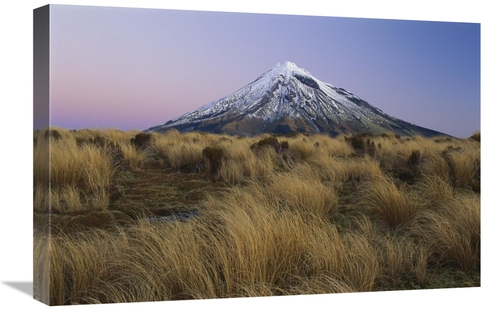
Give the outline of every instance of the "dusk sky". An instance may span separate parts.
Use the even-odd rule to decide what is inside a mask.
[[[92,128],[145,129],[158,125],[227,95],[251,82],[279,62],[290,61],[307,70],[322,81],[344,88],[391,115],[409,122],[458,137],[467,137],[480,128],[480,23],[470,23],[414,21],[244,13],[226,13],[156,9],[145,9],[52,5],[50,13],[51,21],[51,125],[71,129]]]

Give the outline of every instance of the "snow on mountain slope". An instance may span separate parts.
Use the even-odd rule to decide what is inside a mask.
[[[386,132],[393,132],[405,135],[412,135],[419,134],[425,136],[442,135],[440,133],[405,122],[386,114],[379,109],[372,106],[362,99],[342,88],[335,87],[316,78],[306,70],[298,67],[294,63],[286,61],[278,64],[244,87],[225,97],[207,104],[196,110],[169,121],[162,125],[150,128],[146,131],[164,131],[174,128],[180,131],[198,130],[207,132],[252,135],[263,133],[286,133],[292,131],[296,131],[308,133],[323,133],[334,135],[342,133],[371,132],[379,133]]]

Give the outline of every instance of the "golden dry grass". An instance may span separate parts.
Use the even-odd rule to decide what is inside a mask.
[[[35,198],[34,209],[47,210],[50,206],[51,210],[65,210],[77,208],[81,205],[89,208],[103,209],[107,207],[107,196],[106,189],[110,186],[112,178],[115,172],[110,155],[106,150],[90,144],[77,145],[73,136],[68,132],[63,131],[62,138],[55,139],[39,138],[34,148],[34,194]],[[83,196],[82,203],[78,204],[78,196]],[[51,201],[54,203],[46,204]]]
[[[398,188],[392,180],[382,178],[368,184],[368,185],[363,191],[361,201],[360,203],[375,214],[380,220],[390,227],[395,228],[409,223],[422,208],[422,204],[414,193],[408,190],[404,187]]]
[[[412,226],[412,230],[414,234],[419,240],[423,240],[428,246],[437,264],[443,264],[450,263],[455,264],[464,270],[473,270],[479,268],[480,260],[480,200],[478,196],[472,195],[457,195],[441,204],[436,208],[427,210],[417,215]]]
[[[140,148],[130,143],[137,133],[114,130],[69,131],[56,127],[57,133],[48,140],[46,131],[34,132],[34,211],[43,216],[35,216],[34,253],[34,294],[37,299],[51,305],[284,295],[334,293],[431,287],[478,286],[477,282],[460,283],[453,271],[442,272],[443,268],[457,269],[475,279],[480,270],[480,198],[477,187],[480,180],[480,143],[472,139],[426,139],[419,137],[409,139],[386,135],[368,137],[376,149],[364,153],[354,149],[343,137],[309,136],[278,137],[278,141],[289,145],[280,150],[269,147],[254,149],[250,147],[271,135],[247,138],[199,133],[182,134],[176,131],[152,134],[152,143]],[[224,186],[224,191],[206,190],[202,199],[187,207],[197,209],[198,215],[184,221],[149,221],[148,205],[156,198],[149,195],[176,188],[184,198],[195,193],[191,187],[197,184]],[[70,219],[74,216],[84,219],[88,210],[109,210],[112,187],[133,196],[146,195],[133,212],[113,204],[114,221],[103,229],[69,230],[60,215],[57,233],[48,234],[50,223],[39,222],[54,210]],[[138,176],[158,179],[155,190],[124,187],[127,180]],[[164,174],[189,175],[189,181],[169,187],[161,187]],[[207,146],[222,150],[219,167],[214,170],[209,166],[217,162],[202,155]],[[77,143],[101,136],[118,147],[112,148],[93,143]],[[450,274],[445,281],[433,274]],[[125,225],[115,219],[128,217]]]
[[[202,151],[204,147],[203,144],[199,142],[199,138],[194,137],[190,139],[181,135],[178,132],[174,131],[163,135],[155,135],[154,142],[155,148],[160,156],[165,157],[166,161],[174,168],[178,169],[185,165],[191,166],[203,161]]]
[[[447,182],[438,176],[434,175],[424,175],[415,186],[419,195],[427,202],[427,206],[431,206],[436,205],[453,197],[454,193],[453,187]]]
[[[246,193],[235,193],[219,201],[209,200],[210,210],[205,216],[187,223],[150,224],[144,222],[117,233],[98,231],[78,236],[64,235],[50,239],[50,304],[98,302],[120,302],[207,298],[296,294],[301,289],[311,292],[330,292],[367,291],[372,290],[379,271],[374,247],[364,236],[357,234],[340,235],[334,226],[318,217],[309,216],[305,217],[299,212],[279,210],[278,206],[268,206]],[[243,208],[228,208],[234,199],[239,200]],[[46,274],[41,274],[36,285],[47,283]],[[309,282],[309,277],[314,277],[315,281]],[[328,288],[327,283],[336,285]],[[44,238],[36,238],[39,243]],[[42,257],[35,257],[38,262]]]
[[[256,153],[251,150],[248,141],[243,140],[234,143],[229,147],[224,148],[225,153],[225,157],[222,162],[218,175],[221,179],[232,184],[237,184],[252,180],[262,180],[267,178],[279,168],[279,163],[277,155],[271,148],[265,148]]]
[[[149,158],[149,154],[148,150],[139,149],[129,143],[129,141],[124,142],[119,143],[120,148],[123,153],[123,159],[126,165],[131,169],[142,169],[148,160]]]

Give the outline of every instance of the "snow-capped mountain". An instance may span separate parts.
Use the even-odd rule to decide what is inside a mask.
[[[185,114],[156,127],[148,128],[148,132],[156,131],[160,132],[175,128],[181,132],[197,130],[207,132],[246,135],[254,135],[262,133],[281,133],[285,134],[294,131],[309,133],[324,133],[334,136],[340,134],[347,134],[363,132],[381,133],[390,132],[402,135],[417,135],[428,136],[443,135],[442,133],[421,127],[395,118],[387,114],[346,90],[323,82],[316,78],[306,70],[298,67],[293,62],[278,63],[278,64],[244,87],[225,97],[207,104],[196,110]]]

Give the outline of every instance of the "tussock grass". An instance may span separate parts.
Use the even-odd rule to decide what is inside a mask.
[[[81,191],[74,186],[70,186],[66,185],[68,186],[64,186],[57,190],[51,190],[50,196],[44,199],[47,199],[51,202],[52,210],[65,211],[63,212],[70,211],[74,211],[79,210],[84,208],[85,202],[82,202],[82,198],[80,197]]]
[[[134,146],[128,141],[124,141],[119,144],[121,149],[123,153],[123,160],[125,164],[131,169],[142,169],[148,161],[149,157],[149,150],[145,149],[139,149]]]
[[[415,186],[418,192],[418,194],[428,202],[428,206],[432,206],[437,205],[442,202],[452,198],[454,194],[454,190],[452,186],[447,182],[440,177],[435,175],[424,175],[420,180]]]
[[[379,240],[381,246],[379,248],[382,262],[385,269],[385,276],[394,281],[401,275],[419,271],[422,266],[425,267],[427,263],[426,257],[419,246],[410,238],[406,236],[401,237],[393,235],[389,235]],[[420,275],[419,278],[425,278],[425,276]]]
[[[38,211],[47,212],[50,210],[50,187],[48,183],[46,184],[38,184],[34,185],[33,192],[33,207],[35,211],[38,210]]]
[[[479,269],[480,257],[480,203],[479,198],[475,195],[460,196],[456,196],[440,204],[439,208],[426,210],[416,216],[412,225],[413,234],[419,239],[428,244],[436,264],[443,264],[450,263],[458,265],[463,270]]]
[[[363,189],[362,197],[360,203],[371,211],[383,222],[390,227],[395,228],[410,223],[410,222],[420,210],[422,206],[416,195],[402,187],[403,188],[398,188],[393,181],[383,178],[381,178],[369,183],[367,187]]]
[[[368,157],[364,157],[362,158],[355,159],[351,161],[339,160],[334,163],[338,166],[342,166],[345,162],[346,166],[346,170],[341,180],[348,181],[346,180],[361,182],[359,181],[375,180],[381,178],[383,175],[383,173],[378,162]]]
[[[300,171],[283,174],[277,174],[272,176],[269,181],[270,184],[266,184],[262,191],[266,191],[268,196],[277,196],[277,198],[283,205],[292,210],[303,212],[313,212],[316,214],[326,216],[335,214],[337,206],[338,198],[334,190],[324,185],[320,180],[316,179],[312,176],[313,172],[311,169],[296,169]]]
[[[164,139],[170,143],[175,144],[179,143],[183,141],[183,135],[176,130],[174,129],[173,129],[164,133],[158,134],[160,133],[154,133],[155,139],[156,140],[160,137]]]
[[[480,142],[480,131],[475,131],[477,132],[474,132],[472,136],[471,135],[470,139],[476,140],[474,141]]]
[[[95,130],[93,131],[95,135],[104,137],[105,138],[116,143],[120,144],[124,144],[130,142],[130,139],[134,137],[138,134],[142,132],[138,130],[122,131],[117,129],[111,128],[107,129],[101,130]]]
[[[39,223],[34,220],[34,224],[42,226],[37,232],[36,230],[33,240],[33,298],[46,304],[55,304],[55,302],[51,302],[50,297],[52,287],[51,278],[52,269],[50,267],[50,257],[52,250],[50,244],[50,235],[46,223]]]
[[[81,159],[82,161],[81,165],[78,170],[80,185],[85,192],[93,193],[109,186],[113,175],[115,171],[108,155],[106,152],[100,149],[89,145],[80,147],[79,154],[74,157],[73,160]],[[57,167],[60,163],[52,160],[51,163],[53,167]],[[63,168],[61,168],[56,171],[59,173]]]
[[[109,157],[104,151],[97,147],[88,144],[78,147],[74,144],[61,141],[52,143],[50,151],[50,180],[52,186],[79,185],[83,189],[92,192],[96,189],[103,187],[108,186],[114,171]]]
[[[297,284],[296,284],[288,290],[282,293],[284,295],[292,295],[315,294],[321,294],[344,293],[350,293],[356,291],[346,283],[332,275],[321,274],[321,275],[316,276],[304,279],[305,278],[300,278],[296,280]],[[263,294],[257,296],[267,296],[271,294]]]
[[[110,186],[112,177],[115,171],[110,155],[106,150],[91,144],[76,145],[75,138],[63,132],[60,139],[48,141],[38,141],[34,149],[34,210],[46,211],[50,208],[60,211],[76,209],[80,206],[85,208],[102,209],[106,208],[108,199],[106,189]],[[88,196],[82,201],[78,204],[78,197],[83,195]]]
[[[316,148],[312,156],[320,155],[318,156],[341,157],[345,158],[353,155],[353,151],[351,147],[344,141],[343,137],[334,138],[324,135],[316,135],[311,137],[311,142]]]
[[[34,269],[34,297],[50,305],[309,294],[335,293],[448,286],[462,276],[456,276],[457,270],[471,278],[478,277],[480,266],[480,199],[477,188],[480,181],[480,152],[477,140],[442,137],[434,139],[397,137],[393,135],[358,135],[355,139],[314,135],[235,137],[194,132],[182,134],[175,130],[151,135],[147,143],[133,144],[139,131],[123,132],[114,129],[69,131],[61,128],[34,132]],[[150,214],[171,214],[176,211],[168,205],[162,210],[155,199],[155,194],[183,209],[197,210],[197,215],[182,221],[150,221]],[[111,187],[133,197],[146,195],[133,210],[121,209],[121,203],[110,204]],[[154,190],[139,190],[132,185],[149,177],[159,181]],[[48,235],[49,225],[40,221],[57,215],[57,234]],[[217,190],[195,191],[206,198],[189,200],[194,184]],[[207,150],[221,150],[221,156],[212,157]],[[174,186],[164,186],[167,178],[175,181]],[[353,143],[362,143],[363,149],[354,149]],[[451,283],[441,277],[455,277]]]
[[[188,139],[184,139],[182,135],[176,131],[170,131],[163,135],[156,135],[155,138],[154,146],[160,156],[165,157],[168,164],[175,169],[179,169],[183,167],[189,168],[204,161],[203,160],[202,151],[205,146],[201,143]]]
[[[452,151],[444,155],[449,164],[451,171],[453,184],[457,187],[464,187],[472,183],[479,174],[480,166],[480,157],[479,152],[475,152],[468,150],[461,149],[457,151]]]
[[[450,177],[450,168],[446,160],[441,153],[430,153],[425,156],[423,160],[421,168],[423,175],[431,176],[435,176],[440,178],[446,182],[451,182]]]
[[[289,146],[291,154],[299,161],[304,161],[310,158],[316,151],[317,147],[314,146],[314,142],[313,142],[306,140],[305,141],[301,139],[294,139],[290,141],[290,146]]]
[[[42,286],[43,282],[50,281],[48,294],[41,294],[44,298],[48,298],[51,305],[58,305],[78,303],[83,303],[88,296],[93,294],[92,289],[100,286],[102,281],[108,282],[114,277],[110,272],[110,267],[109,262],[118,257],[121,250],[118,246],[125,246],[118,238],[100,231],[94,232],[89,232],[84,236],[75,237],[65,236],[56,236],[50,235],[50,239],[46,236],[37,238],[35,244],[41,243],[45,244],[48,256],[48,263],[46,257],[39,257],[35,256],[35,262],[43,263],[50,270],[50,274],[42,274],[35,278],[40,282],[35,283],[36,287]],[[47,275],[50,279],[46,279]]]
[[[408,235],[399,236],[392,234],[377,237],[377,248],[379,257],[380,267],[383,270],[381,280],[390,285],[398,282],[407,277],[425,289],[427,283],[428,273],[427,267],[429,260],[429,249],[425,246],[420,244]]]
[[[343,238],[343,242],[347,247],[344,253],[344,263],[342,267],[342,277],[346,283],[353,287],[358,291],[372,291],[374,288],[376,280],[380,277],[381,273],[376,256],[377,251],[374,245],[364,236],[357,234],[348,234]]]
[[[50,150],[50,182],[52,186],[75,185],[78,183],[79,179],[78,173],[84,163],[83,158],[79,156],[78,150],[76,146],[70,142],[62,141],[58,141],[51,143]]]
[[[47,188],[49,188],[50,180],[50,144],[49,139],[44,139],[44,131],[36,132],[35,131],[34,138],[36,142],[33,148],[33,178],[34,186],[43,185]]]
[[[219,177],[223,180],[232,184],[239,184],[253,180],[265,180],[272,174],[279,169],[279,163],[278,156],[272,148],[267,147],[260,150],[257,154],[251,151],[248,145],[240,143],[226,150],[227,154],[226,158],[222,160],[219,172]]]
[[[383,177],[383,173],[378,162],[372,158],[368,157],[342,158],[344,157],[332,157],[324,155],[325,156],[316,156],[310,159],[310,164],[316,171],[317,175],[319,175],[322,181],[326,181],[339,186],[345,182],[352,182],[357,185],[363,181],[374,180]]]

